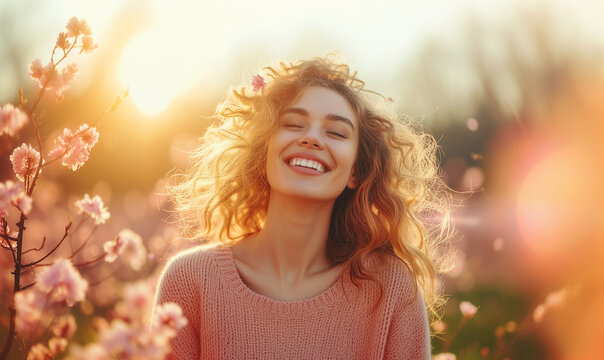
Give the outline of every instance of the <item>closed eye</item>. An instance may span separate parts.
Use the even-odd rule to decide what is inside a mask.
[[[327,133],[346,139],[345,138],[347,137],[342,134],[335,132],[331,131]]]

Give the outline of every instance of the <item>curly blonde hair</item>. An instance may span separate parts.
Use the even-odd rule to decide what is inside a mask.
[[[433,137],[416,128],[410,120],[391,119],[376,112],[367,99],[373,92],[364,89],[364,84],[347,66],[324,57],[264,68],[270,80],[259,92],[244,88],[232,91],[218,108],[214,117],[218,121],[208,128],[192,155],[190,165],[183,174],[173,175],[171,180],[177,180],[167,188],[182,222],[184,237],[192,239],[215,239],[228,245],[260,231],[266,217],[270,187],[266,176],[267,144],[279,125],[280,113],[305,89],[314,85],[336,91],[350,103],[357,117],[359,125],[358,155],[354,167],[354,173],[359,185],[356,189],[346,188],[334,203],[327,243],[327,255],[333,265],[349,262],[351,280],[356,286],[361,279],[376,281],[382,291],[382,285],[363,268],[363,260],[371,253],[389,253],[404,262],[412,273],[423,296],[432,321],[439,319],[438,309],[444,302],[435,287],[438,270],[445,257],[439,251],[452,234],[450,215],[451,194],[440,178],[436,156],[437,144]]]

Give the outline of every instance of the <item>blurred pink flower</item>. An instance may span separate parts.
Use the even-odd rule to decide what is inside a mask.
[[[53,356],[51,352],[46,346],[41,343],[36,343],[38,344],[33,345],[30,350],[27,357],[28,360],[53,360]]]
[[[21,190],[21,183],[15,183],[9,180],[4,183],[0,183],[0,203],[8,204],[12,199],[18,195]]]
[[[94,43],[94,40],[92,36],[88,35],[87,35],[82,38],[82,49],[80,53],[85,52],[90,52],[97,48],[99,46],[98,45]]]
[[[98,142],[99,137],[99,133],[95,127],[91,127],[85,123],[80,126],[77,132],[80,135],[78,135],[84,143],[87,149],[90,151],[94,145]]]
[[[51,301],[58,302],[65,302],[68,306],[72,306],[77,302],[83,300],[88,287],[87,281],[81,277],[80,273],[75,269],[70,260],[66,259],[59,259],[48,268],[41,271],[37,275],[36,287],[41,291],[49,295]]]
[[[37,168],[40,160],[40,153],[28,144],[23,143],[20,147],[16,148],[10,156],[10,160],[13,165],[13,169],[16,176],[22,182],[31,175],[34,175]]]
[[[0,183],[0,215],[5,218],[8,217],[8,213],[6,210],[9,204],[17,207],[26,215],[29,213],[32,207],[32,199],[23,192],[21,183],[14,183],[10,180],[5,183]]]
[[[32,208],[32,198],[27,195],[23,192],[21,191],[15,196],[11,199],[11,204],[18,208],[24,215],[28,215]]]
[[[90,127],[86,124],[83,124],[74,135],[70,129],[65,128],[62,135],[59,135],[55,141],[55,145],[50,151],[48,155],[53,160],[62,156],[62,165],[71,168],[74,172],[81,167],[88,160],[92,147],[98,142],[99,134],[95,127]]]
[[[52,332],[55,336],[68,339],[72,337],[76,331],[77,327],[74,316],[70,314],[61,317],[56,320],[52,327]]]
[[[261,75],[254,75],[251,82],[254,91],[257,91],[264,88],[266,84],[265,80],[264,79]]]
[[[548,308],[557,308],[555,309],[562,307],[566,302],[568,296],[568,292],[566,288],[550,293],[546,296],[546,298],[545,303]]]
[[[96,195],[91,199],[88,194],[85,194],[84,198],[75,202],[76,207],[77,206],[79,214],[84,212],[94,219],[96,225],[105,223],[110,217],[110,213],[108,212],[106,207],[103,207],[103,202],[99,195]]]
[[[16,108],[11,104],[7,102],[0,110],[0,134],[1,136],[4,132],[10,136],[14,136],[24,125],[28,119],[27,115],[20,108]]]
[[[474,317],[477,312],[477,307],[467,301],[462,301],[464,302],[461,302],[459,307],[461,312],[464,317],[469,319],[470,318]]]
[[[16,329],[21,335],[30,334],[35,330],[46,309],[47,302],[44,294],[34,288],[23,291],[19,291],[15,295],[14,301],[16,310]]]
[[[123,229],[118,235],[120,242],[124,242],[124,247],[121,254],[121,258],[131,266],[135,270],[139,270],[144,265],[147,256],[147,252],[145,247],[140,236],[129,229]]]
[[[178,304],[172,302],[168,302],[160,305],[156,307],[155,312],[153,318],[153,322],[152,326],[157,329],[160,329],[169,333],[175,332],[187,325],[188,321],[184,316],[182,310]]]
[[[89,158],[90,154],[85,145],[82,141],[74,141],[76,142],[66,149],[66,151],[62,158],[62,165],[63,165],[69,168],[73,171],[75,171],[81,167]]]
[[[66,350],[68,344],[68,340],[64,338],[58,337],[54,337],[49,340],[48,348],[53,357],[53,359],[60,353]]]
[[[535,323],[539,323],[542,321],[546,314],[548,309],[547,309],[546,305],[542,304],[539,304],[535,309],[533,312],[533,319]]]
[[[107,253],[105,257],[105,261],[109,263],[114,262],[117,258],[119,254],[123,251],[125,243],[122,237],[117,236],[112,240],[108,241],[104,243],[104,251]]]
[[[110,326],[100,333],[100,342],[107,353],[116,358],[129,358],[136,353],[135,341],[136,339],[136,331],[121,320],[118,319],[111,322]]]
[[[66,33],[65,32],[61,32],[58,37],[56,42],[56,46],[62,49],[62,50],[66,51],[70,48],[72,44],[71,43],[67,38],[68,37]]]
[[[439,321],[436,322],[432,324],[432,326],[433,330],[437,333],[441,333],[445,332],[447,328],[447,324],[444,322],[439,320]]]
[[[106,360],[110,359],[109,355],[106,352],[103,347],[99,344],[91,344],[84,347],[77,345],[70,346],[70,351],[69,355],[66,359],[73,360]]]
[[[87,35],[91,35],[91,30],[85,19],[80,20],[74,16],[67,23],[66,27],[68,31],[68,36],[71,37],[79,36],[80,34]]]
[[[40,60],[36,58],[29,66],[29,75],[35,80],[40,80],[45,74],[45,69],[42,65]],[[40,87],[42,87],[41,83],[40,82]]]
[[[21,189],[21,183],[15,183],[9,180],[4,183],[0,183],[0,216],[4,218],[8,218],[8,213],[6,209],[11,205],[12,200],[16,198],[19,194]]]
[[[153,289],[147,281],[138,281],[138,282],[130,284],[124,287],[124,300],[130,310],[135,311],[139,311],[147,308],[151,306],[152,298],[148,295],[153,293]]]
[[[439,353],[441,354],[434,355],[432,358],[432,360],[456,360],[456,355],[455,355],[451,353]]]
[[[56,94],[61,97],[65,91],[69,89],[72,81],[78,71],[77,65],[73,64],[68,65],[59,72],[53,64],[49,63],[43,67],[40,60],[36,59],[29,65],[29,73],[33,80],[37,80],[40,88],[47,90],[55,90]]]

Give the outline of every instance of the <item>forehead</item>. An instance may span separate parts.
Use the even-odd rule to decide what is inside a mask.
[[[301,92],[287,108],[292,107],[304,108],[312,115],[322,117],[329,115],[336,115],[350,119],[356,127],[357,119],[353,108],[346,98],[336,91],[334,90],[322,87],[310,87],[301,91]]]

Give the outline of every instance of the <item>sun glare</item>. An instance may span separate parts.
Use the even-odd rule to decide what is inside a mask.
[[[194,70],[199,68],[199,63],[201,56],[185,44],[183,37],[178,35],[179,29],[173,26],[156,26],[141,33],[134,37],[124,50],[119,66],[119,76],[124,85],[129,87],[132,99],[143,114],[150,116],[158,114],[164,110],[174,98],[181,94],[194,84],[197,75]]]

